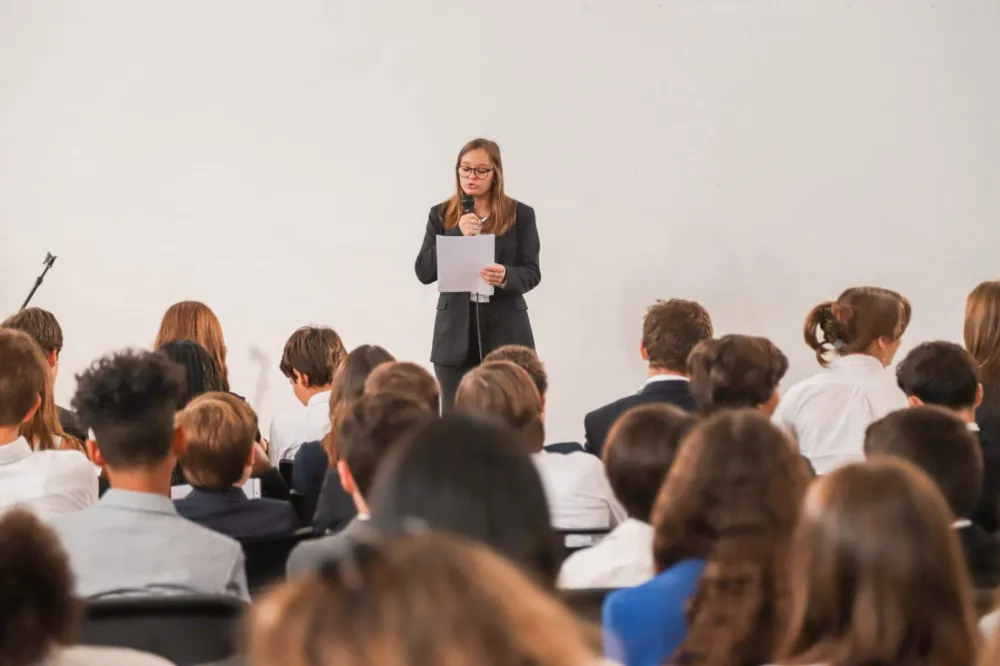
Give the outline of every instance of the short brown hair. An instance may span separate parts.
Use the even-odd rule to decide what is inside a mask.
[[[425,405],[431,412],[440,413],[440,388],[436,379],[424,368],[412,362],[393,361],[382,364],[374,369],[367,379],[364,388],[365,394],[372,395],[389,392],[411,397]]]
[[[516,431],[529,452],[537,452],[543,448],[545,435],[542,414],[543,407],[539,393],[528,373],[510,361],[495,361],[480,365],[467,373],[460,382],[455,397],[455,410],[462,412],[479,412],[493,415],[501,419]]]
[[[279,368],[286,377],[294,378],[294,370],[307,377],[307,387],[319,387],[329,385],[333,380],[335,373],[342,363],[347,353],[341,338],[332,328],[307,326],[298,329],[289,338],[285,344]]]
[[[788,361],[784,354],[767,338],[742,335],[727,335],[720,338],[701,341],[688,357],[687,368],[690,379],[690,389],[700,412],[707,415],[722,408],[756,407],[765,403],[773,396],[788,369]]]
[[[380,463],[395,446],[400,443],[404,436],[432,418],[427,404],[411,396],[392,393],[382,393],[373,395],[364,395],[349,406],[338,432],[338,453],[347,466],[362,497],[367,497]]]
[[[44,395],[48,370],[48,366],[37,343],[28,334],[15,330],[0,329],[0,409],[0,425],[7,427],[19,426],[40,397]]]
[[[657,494],[672,464],[681,442],[696,421],[695,417],[674,406],[665,404],[648,404],[634,407],[626,411],[611,427],[603,453],[603,461],[612,490],[630,517],[649,523]]]
[[[0,517],[0,655],[4,666],[33,666],[43,662],[54,647],[72,644],[81,610],[73,598],[73,578],[67,556],[55,532],[29,511],[16,508]]]
[[[215,392],[203,394],[193,399],[176,417],[176,423],[183,428],[187,439],[187,448],[179,461],[190,484],[195,487],[221,490],[231,487],[241,479],[252,451],[258,425],[256,415],[246,402],[228,393]]]
[[[483,360],[484,362],[501,361],[510,361],[522,368],[527,372],[535,384],[544,401],[548,387],[547,372],[536,351],[528,346],[511,344],[502,346],[490,352]]]
[[[807,316],[804,328],[804,338],[807,345],[815,351],[817,360],[824,367],[828,366],[827,354],[847,355],[866,352],[873,342],[881,338],[896,340],[900,338],[908,327],[911,315],[911,306],[908,300],[895,291],[877,287],[855,287],[845,290],[836,300],[822,303],[813,308]]]
[[[956,518],[965,518],[973,512],[981,494],[983,475],[983,462],[980,446],[966,424],[953,413],[937,406],[919,406],[894,412],[867,426],[863,450],[866,456],[891,455],[911,462],[928,474],[943,494]]]
[[[63,332],[55,316],[49,311],[35,307],[24,309],[9,317],[0,324],[0,328],[18,330],[24,332],[34,339],[45,355],[61,351],[63,347]]]
[[[671,299],[659,301],[647,309],[643,322],[642,344],[646,351],[650,365],[662,369],[682,371],[686,368],[687,358],[694,347],[703,340],[711,338],[713,334],[713,325],[709,314],[706,309],[696,302],[679,299]]]

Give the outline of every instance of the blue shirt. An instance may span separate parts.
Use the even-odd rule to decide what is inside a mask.
[[[650,581],[637,587],[619,590],[609,595],[604,602],[602,614],[605,650],[605,656],[626,666],[658,666],[675,653],[685,639],[687,628],[685,613],[688,600],[694,593],[706,563],[704,559],[687,559],[662,572]]]

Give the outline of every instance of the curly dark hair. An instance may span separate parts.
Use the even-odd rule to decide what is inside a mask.
[[[95,433],[101,455],[109,467],[130,468],[143,467],[160,463],[169,455],[174,433],[174,418],[184,391],[185,381],[183,368],[171,361],[164,354],[130,350],[100,358],[88,369],[76,377],[78,386],[71,405]]]
[[[79,616],[79,608],[72,598],[73,580],[67,557],[55,533],[30,512],[18,509],[7,513],[0,521],[0,663],[4,666],[30,666],[42,662],[53,647],[72,643]]]
[[[789,438],[756,409],[723,410],[698,424],[683,442],[654,506],[654,558],[660,572],[687,558],[701,558],[708,561],[688,608],[688,632],[671,663],[726,666],[751,663],[769,663],[775,643],[786,622],[790,593],[785,577],[790,543],[809,478],[808,471]]]

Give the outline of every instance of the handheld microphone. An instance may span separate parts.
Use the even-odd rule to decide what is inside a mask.
[[[465,214],[474,213],[474,208],[475,200],[472,195],[463,195],[461,198],[462,213]]]

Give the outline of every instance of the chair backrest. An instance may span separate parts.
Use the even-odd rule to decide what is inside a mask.
[[[191,595],[186,596],[130,597],[86,601],[83,621],[78,642],[83,645],[119,647],[135,649],[158,655],[179,666],[184,666],[224,660],[236,654],[239,646],[238,635],[239,621],[248,605],[233,597]]]
[[[287,536],[242,540],[241,544],[243,548],[249,589],[253,593],[259,593],[271,585],[285,579],[286,565],[290,551],[300,542],[313,536],[311,528],[303,528]]]
[[[292,488],[293,474],[293,462],[289,460],[280,460],[278,464],[278,470],[288,488]]]
[[[317,509],[319,497],[312,495],[306,495],[292,491],[289,496],[289,500],[298,517],[300,525],[312,525],[315,514]]]
[[[600,623],[604,601],[607,595],[616,589],[600,588],[598,589],[576,589],[560,590],[559,594],[562,599],[574,612],[580,618],[591,622]]]
[[[582,529],[556,530],[560,537],[564,547],[565,557],[575,552],[593,546],[600,542],[611,531],[607,528],[600,529]]]

